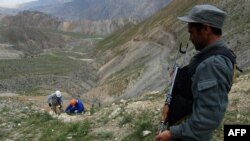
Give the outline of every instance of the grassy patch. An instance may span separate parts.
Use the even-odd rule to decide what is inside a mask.
[[[249,124],[250,122],[250,111],[239,112],[235,110],[236,111],[227,111],[225,115],[224,119],[222,123],[215,131],[213,137],[215,141],[219,141],[223,140],[224,136],[224,125],[237,124]]]
[[[250,74],[250,66],[249,68],[245,68],[243,71],[242,75]]]
[[[234,111],[229,111],[227,112],[226,112],[223,124],[249,124],[250,122],[250,111],[240,111],[242,112]]]
[[[2,129],[0,129],[0,139],[6,137],[7,131],[6,131]]]
[[[128,113],[122,113],[121,117],[122,115],[122,119],[119,123],[119,125],[121,128],[124,124],[131,123],[133,119],[133,115],[132,115]]]
[[[103,114],[102,114],[100,118],[97,122],[99,122],[105,125],[106,124],[110,121],[109,115],[112,113],[112,110],[109,110],[107,111]]]
[[[105,139],[113,139],[113,133],[112,132],[104,131],[102,132],[100,132],[95,135],[94,134],[92,139],[96,139],[100,140]]]
[[[7,112],[11,109],[10,108],[5,106],[6,107],[1,108],[0,113],[1,114],[5,112]]]
[[[145,58],[147,57],[144,57],[137,60],[132,64],[128,66],[127,66],[111,75],[108,79],[106,83],[110,86],[108,87],[109,95],[113,96],[117,96],[121,94],[127,87],[131,82],[139,78],[141,74],[145,68],[144,62],[146,61]]]
[[[101,52],[105,51],[109,49],[113,49],[120,46],[121,45],[127,42],[132,39],[133,35],[138,31],[139,26],[137,24],[137,26],[130,24],[128,25],[127,25],[121,29],[117,31],[103,40],[99,42],[98,43],[96,48],[96,52],[102,51]]]
[[[36,86],[32,87],[32,88],[21,91],[16,92],[20,94],[22,95],[31,96],[38,96],[47,95],[46,91],[45,93],[45,88],[39,87],[40,86]]]
[[[73,38],[81,38],[79,39],[88,38],[104,38],[102,36],[96,35],[90,35],[78,32],[70,32],[57,30],[47,29],[41,29],[44,31],[54,33],[65,35],[69,36]]]
[[[56,119],[54,119],[47,113],[37,113],[33,114],[28,118],[24,121],[25,123],[24,127],[22,127],[21,131],[23,135],[28,135],[21,138],[24,140],[29,140],[33,138],[39,138],[36,140],[42,141],[46,141],[50,140],[57,141],[65,141],[69,139],[70,138],[77,141],[84,140],[89,137],[88,136],[91,123],[87,121],[74,123],[64,123]],[[39,136],[34,133],[38,132]]]
[[[42,55],[38,57],[34,58],[17,59],[9,60],[0,60],[0,79],[6,79],[14,77],[22,76],[27,75],[49,75],[47,74],[54,75],[68,75],[69,73],[79,69],[81,66],[82,62],[70,59],[66,57],[62,57],[48,54],[49,55]]]
[[[153,131],[153,132],[157,130],[157,126],[156,126],[153,124],[154,122],[152,118],[153,112],[145,111],[144,111],[137,117],[135,117],[132,123],[134,126],[132,133],[127,136],[121,140],[124,141],[152,141],[153,137],[154,139],[155,134],[151,134],[148,136],[144,137],[142,136],[142,132],[146,130]]]
[[[67,57],[65,58],[70,57],[72,57],[77,59],[85,57],[83,56],[85,55],[74,52],[68,52],[62,51],[58,51],[54,54],[57,56],[62,57]]]

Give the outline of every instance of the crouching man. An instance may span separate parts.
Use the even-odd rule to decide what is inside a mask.
[[[67,114],[82,113],[84,111],[84,107],[83,102],[79,99],[73,99],[69,101],[71,102],[70,103],[67,107],[65,111]]]

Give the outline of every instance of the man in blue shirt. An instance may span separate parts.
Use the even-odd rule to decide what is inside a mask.
[[[69,114],[76,113],[82,113],[84,111],[84,107],[83,102],[79,99],[72,99],[70,102],[70,103],[67,107],[65,111],[65,112]]]

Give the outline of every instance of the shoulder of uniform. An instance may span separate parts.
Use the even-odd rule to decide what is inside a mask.
[[[201,64],[211,65],[214,66],[214,65],[222,67],[227,68],[233,69],[233,65],[231,61],[227,56],[223,55],[214,55],[210,57],[203,61]]]

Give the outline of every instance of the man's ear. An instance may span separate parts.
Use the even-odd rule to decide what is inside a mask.
[[[202,34],[204,39],[208,41],[210,41],[211,40],[212,30],[211,26],[207,24],[204,24],[202,30]]]
[[[210,34],[212,32],[211,27],[210,25],[206,24],[204,24],[203,27],[203,29],[202,29],[205,34]]]

